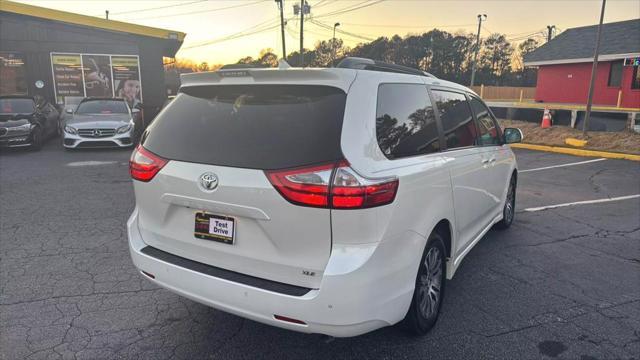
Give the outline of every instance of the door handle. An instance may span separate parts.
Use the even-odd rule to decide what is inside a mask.
[[[486,159],[488,158],[486,158],[482,160],[482,164],[486,165],[495,163],[496,159],[497,158],[494,157],[490,158]]]

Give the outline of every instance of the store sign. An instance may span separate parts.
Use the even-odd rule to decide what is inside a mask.
[[[633,66],[637,67],[640,66],[640,57],[637,57],[633,58],[625,58],[624,61],[624,66]]]
[[[65,103],[65,97],[116,97],[126,99],[132,109],[142,102],[142,90],[140,78],[139,56],[127,55],[51,53],[51,59],[55,93],[58,103]]]

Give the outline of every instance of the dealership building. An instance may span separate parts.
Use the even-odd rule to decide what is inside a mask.
[[[145,118],[150,119],[159,111],[167,96],[164,77],[163,58],[173,58],[184,40],[185,33],[121,22],[2,0],[0,4],[0,95],[16,94],[41,95],[53,102],[62,105],[72,103],[89,96],[125,98],[131,106],[144,109]]]
[[[524,57],[524,66],[538,67],[535,101],[553,103],[586,104],[588,96],[598,25],[568,29]],[[640,19],[603,24],[599,60],[597,68],[593,100],[594,105],[633,109],[640,109]]]

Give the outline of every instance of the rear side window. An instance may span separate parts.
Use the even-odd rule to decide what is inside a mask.
[[[346,96],[341,89],[325,86],[289,85],[220,85],[183,88],[180,93],[155,119],[144,139],[144,147],[162,157],[175,160],[224,166],[269,170],[293,167],[342,159],[340,139]]]
[[[418,84],[380,84],[378,91],[376,122],[376,132],[378,143],[383,153],[390,159],[433,153],[439,151],[439,136],[433,108],[425,86]]]
[[[447,147],[449,149],[472,146],[476,143],[477,130],[473,118],[469,105],[466,99],[465,95],[459,93],[435,90],[432,93],[438,109],[445,136]]]
[[[470,101],[473,111],[476,116],[479,135],[478,142],[479,140],[479,145],[485,146],[500,145],[500,140],[498,127],[495,120],[486,106],[478,99],[472,96]]]

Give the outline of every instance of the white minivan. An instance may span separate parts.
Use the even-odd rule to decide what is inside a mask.
[[[425,334],[436,322],[443,299],[446,280],[452,278],[462,259],[493,225],[507,229],[514,219],[517,172],[515,157],[507,143],[519,142],[523,135],[517,128],[501,130],[490,110],[472,90],[414,69],[358,58],[346,58],[335,69],[290,69],[284,62],[279,69],[226,69],[214,72],[183,75],[180,92],[147,129],[129,162],[137,204],[127,224],[130,252],[135,266],[151,281],[178,294],[220,310],[260,322],[292,330],[341,337],[354,336],[403,321],[413,333]]]

